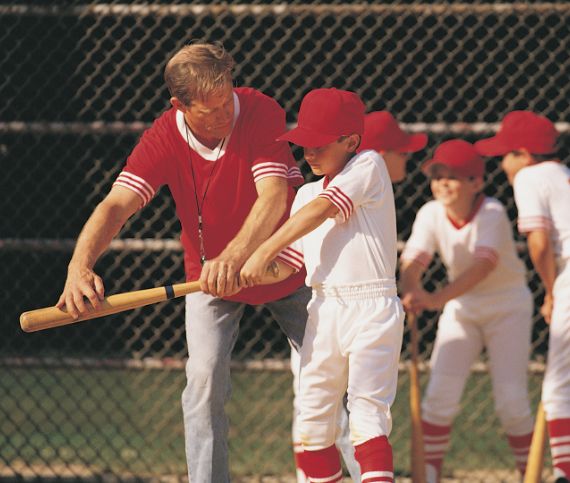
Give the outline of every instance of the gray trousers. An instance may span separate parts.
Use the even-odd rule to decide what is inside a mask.
[[[190,483],[229,483],[228,446],[228,420],[224,410],[224,405],[229,399],[231,391],[230,370],[231,354],[237,339],[239,324],[245,309],[245,304],[223,300],[198,292],[186,296],[186,329],[188,349],[188,359],[186,367],[187,384],[182,395],[182,405],[184,420],[186,454]],[[303,286],[292,294],[279,300],[265,304],[295,348],[300,348],[307,319],[307,305],[311,297],[311,289]]]

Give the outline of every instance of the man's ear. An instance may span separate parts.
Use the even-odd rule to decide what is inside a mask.
[[[170,100],[171,105],[176,109],[184,113],[187,111],[187,107],[176,97],[171,97]]]

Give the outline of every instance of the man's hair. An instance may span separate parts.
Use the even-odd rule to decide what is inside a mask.
[[[231,55],[225,50],[221,44],[195,43],[183,47],[169,60],[165,68],[164,77],[171,96],[179,99],[184,105],[189,106],[194,99],[202,100],[212,93],[232,82],[232,76],[231,72],[235,64]]]

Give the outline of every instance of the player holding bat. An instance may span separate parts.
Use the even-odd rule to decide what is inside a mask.
[[[427,483],[439,482],[445,452],[449,445],[452,422],[458,411],[462,392],[472,364],[478,357],[484,346],[487,350],[496,411],[507,435],[519,471],[524,474],[532,433],[533,424],[527,390],[527,370],[530,348],[532,301],[525,277],[525,267],[517,255],[510,223],[504,208],[500,202],[483,194],[484,162],[470,143],[460,140],[451,140],[443,143],[436,149],[433,158],[424,164],[423,170],[431,178],[431,188],[435,199],[424,205],[417,214],[410,237],[401,256],[401,287],[404,307],[413,313],[442,309],[432,356],[430,380],[422,403],[422,413]],[[420,279],[437,251],[447,271],[449,283],[433,293],[425,292]]]
[[[558,133],[554,125],[548,118],[529,111],[514,111],[506,115],[496,136],[475,143],[479,153],[489,156],[502,156],[502,167],[512,185],[518,212],[518,230],[526,235],[530,258],[543,284],[545,295],[540,312],[550,326],[547,364],[542,391],[542,403],[546,416],[556,483],[568,483],[570,479],[570,210],[570,169],[560,161],[556,153]]]
[[[308,306],[309,317],[301,351],[298,428],[304,450],[301,454],[301,467],[309,482],[332,483],[342,481],[340,461],[335,443],[338,419],[343,406],[343,395],[347,392],[351,438],[360,467],[362,483],[394,482],[392,449],[388,439],[392,424],[390,408],[396,393],[399,357],[402,340],[404,313],[396,292],[395,273],[397,259],[395,207],[391,183],[384,161],[376,152],[369,150],[356,154],[364,129],[364,105],[355,93],[336,89],[316,89],[306,95],[301,104],[296,128],[280,137],[303,147],[306,160],[315,174],[324,176],[321,180],[304,185],[296,195],[290,219],[249,258],[241,271],[242,284],[249,286],[264,282],[268,266],[277,262],[281,278],[307,267],[306,283],[312,287],[312,298]]]
[[[247,304],[265,304],[297,350],[302,342],[307,315],[306,308],[311,293],[303,284],[304,273],[300,273],[281,283],[238,291],[237,278],[240,269],[251,253],[287,218],[294,195],[293,187],[302,183],[303,179],[287,143],[275,139],[286,129],[285,113],[276,101],[251,88],[234,88],[232,76],[233,58],[219,45],[196,43],[180,49],[166,64],[165,78],[171,97],[172,108],[163,113],[142,136],[106,198],[98,205],[81,232],[69,266],[65,287],[57,305],[75,316],[86,312],[85,298],[97,309],[105,295],[102,280],[93,270],[96,261],[130,216],[149,203],[158,189],[165,184],[172,193],[182,229],[181,239],[187,280],[200,279],[202,291],[186,295],[186,331],[189,356],[186,369],[187,383],[182,396],[187,464],[190,482],[229,482],[227,434],[228,422],[224,409],[230,392],[230,358],[237,336],[239,322]]]

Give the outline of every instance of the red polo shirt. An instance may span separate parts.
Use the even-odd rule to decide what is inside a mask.
[[[232,131],[217,159],[204,159],[195,141],[189,143],[181,130],[182,116],[173,108],[161,115],[143,135],[128,159],[126,166],[114,183],[131,189],[141,197],[141,208],[148,203],[162,185],[168,185],[176,204],[176,211],[182,227],[181,241],[184,249],[186,280],[198,280],[201,270],[198,231],[198,214],[194,192],[193,169],[199,204],[202,208],[203,234],[206,258],[211,259],[217,257],[239,231],[258,196],[254,183],[270,175],[288,179],[288,203],[286,212],[279,225],[287,219],[294,196],[293,186],[302,184],[303,179],[287,143],[274,140],[286,130],[285,113],[275,100],[251,88],[237,88],[233,91],[236,114]],[[298,273],[280,283],[246,289],[227,299],[252,304],[258,304],[282,298],[302,285],[305,273]],[[205,189],[207,194],[202,204]]]

